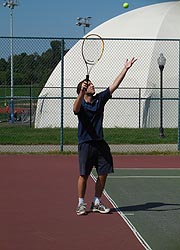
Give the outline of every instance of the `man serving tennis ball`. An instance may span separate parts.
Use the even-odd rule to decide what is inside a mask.
[[[77,93],[78,95],[73,105],[74,114],[78,116],[78,148],[79,162],[80,174],[78,180],[78,205],[76,211],[77,215],[83,215],[87,213],[86,208],[85,197],[87,182],[89,176],[91,172],[93,167],[95,167],[98,175],[97,180],[95,184],[95,192],[94,199],[91,206],[91,212],[98,212],[104,214],[109,213],[110,209],[104,206],[101,202],[101,198],[105,185],[107,176],[109,173],[113,173],[113,161],[109,146],[104,139],[103,134],[103,126],[102,128],[103,121],[104,107],[106,103],[111,97],[113,93],[119,86],[126,74],[129,69],[137,59],[133,58],[130,60],[126,60],[125,65],[121,72],[110,86],[105,90],[95,95],[95,91],[94,84],[89,80],[87,83],[85,79],[79,83],[77,87]]]

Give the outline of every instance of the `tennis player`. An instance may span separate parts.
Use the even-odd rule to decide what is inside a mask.
[[[95,167],[98,175],[97,180],[95,184],[95,192],[94,199],[91,205],[91,211],[100,213],[105,214],[110,212],[110,208],[105,207],[101,202],[101,198],[105,185],[107,176],[109,173],[113,173],[113,161],[109,146],[104,139],[103,134],[103,119],[104,107],[106,103],[111,97],[113,92],[117,89],[124,78],[126,74],[129,69],[137,59],[133,58],[130,60],[126,60],[124,67],[121,72],[110,86],[103,91],[95,95],[95,89],[93,84],[90,80],[87,83],[85,79],[79,83],[77,87],[77,93],[78,95],[73,105],[74,114],[78,116],[78,148],[79,162],[80,174],[78,180],[78,205],[76,211],[77,215],[82,215],[87,214],[85,199],[85,196],[88,178],[91,173],[93,167]]]

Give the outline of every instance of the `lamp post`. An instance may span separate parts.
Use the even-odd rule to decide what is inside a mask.
[[[83,32],[85,36],[86,30],[86,28],[89,28],[91,24],[90,21],[90,19],[93,17],[85,17],[87,18],[82,17],[78,17],[77,20],[79,22],[76,22],[77,27],[78,26],[83,26]]]
[[[164,57],[162,53],[160,53],[160,55],[157,61],[159,66],[160,72],[160,126],[159,130],[160,134],[159,135],[160,137],[164,137],[163,119],[163,70],[166,62],[166,58]]]
[[[8,0],[3,3],[4,8],[5,7],[9,7],[10,9],[10,34],[11,40],[10,44],[11,54],[11,99],[10,112],[11,112],[10,119],[11,117],[10,122],[13,123],[14,123],[14,84],[13,79],[14,81],[13,72],[13,8],[14,10],[15,6],[17,6],[19,5],[17,0]]]

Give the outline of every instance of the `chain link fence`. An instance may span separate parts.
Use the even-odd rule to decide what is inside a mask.
[[[72,111],[73,103],[76,97],[76,86],[86,76],[86,68],[81,53],[82,39],[72,38],[13,38],[13,51],[10,45],[12,41],[10,37],[0,37],[0,152],[30,152],[69,151],[77,152],[77,118]],[[179,78],[180,70],[180,41],[164,39],[116,39],[104,38],[105,48],[102,59],[92,71],[90,78],[98,92],[108,87],[122,69],[126,59],[134,57],[138,59],[126,76],[121,85],[115,92],[111,100],[106,104],[104,118],[104,134],[113,152],[129,152],[180,151],[179,134],[180,121],[179,114],[179,90],[180,82]],[[166,64],[162,73],[156,60],[162,52],[166,58]],[[160,136],[159,129],[163,124],[164,137]]]

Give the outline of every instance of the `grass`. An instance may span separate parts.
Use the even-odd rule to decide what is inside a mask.
[[[16,145],[35,145],[42,144],[55,145],[59,145],[62,140],[63,139],[64,145],[77,145],[77,128],[63,128],[63,138],[61,138],[60,136],[61,132],[59,128],[49,128],[37,129],[31,128],[27,126],[15,125],[5,125],[0,124],[0,144],[3,145],[11,144]],[[160,139],[159,134],[159,128],[153,128],[149,129],[145,128],[138,129],[134,128],[104,128],[104,136],[106,140],[109,144],[177,144],[178,130],[174,129],[168,128],[164,130],[165,137]]]
[[[177,144],[178,133],[178,129],[171,129],[167,128],[164,132],[165,136],[164,138],[160,138],[159,133],[159,129],[157,128],[130,128],[131,129],[125,128],[115,128],[111,129],[105,129],[104,132],[107,141],[111,144]]]

